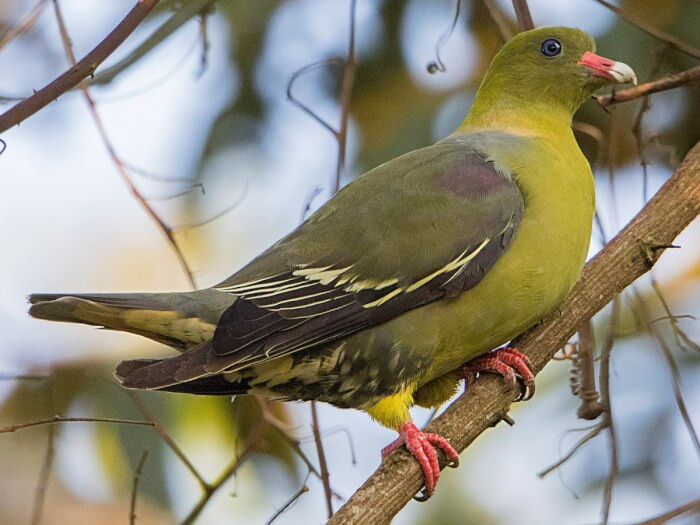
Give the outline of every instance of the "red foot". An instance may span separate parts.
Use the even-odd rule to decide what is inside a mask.
[[[442,449],[449,461],[448,466],[457,467],[459,463],[459,456],[457,452],[444,437],[433,433],[424,433],[411,422],[405,422],[399,432],[400,437],[382,450],[382,460],[403,444],[412,453],[423,469],[425,481],[425,487],[421,497],[414,498],[420,501],[426,501],[433,493],[440,474],[440,469],[437,454],[435,447]]]
[[[516,349],[511,347],[505,347],[470,360],[462,369],[466,382],[465,389],[481,372],[493,372],[502,376],[515,387],[518,377],[522,381],[519,395],[517,400],[526,400],[531,398],[535,392],[534,375],[532,371],[532,366],[527,356]]]

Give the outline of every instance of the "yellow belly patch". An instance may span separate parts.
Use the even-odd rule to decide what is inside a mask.
[[[403,390],[396,394],[384,398],[373,405],[368,407],[363,407],[366,412],[374,419],[386,427],[394,429],[398,431],[403,423],[411,420],[408,408],[413,404],[413,393],[416,387],[415,383],[412,383]]]

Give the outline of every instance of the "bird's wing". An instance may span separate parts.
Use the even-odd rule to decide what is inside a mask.
[[[296,230],[270,248],[236,274],[213,288],[234,294],[238,299],[223,313],[211,344],[171,359],[162,376],[150,365],[134,373],[149,377],[147,388],[156,388],[226,370],[234,370],[329,342],[395,317],[408,310],[445,297],[452,297],[476,285],[510,244],[524,211],[523,197],[510,174],[487,160],[487,156],[462,142],[449,140],[406,154],[376,168],[347,186]]]

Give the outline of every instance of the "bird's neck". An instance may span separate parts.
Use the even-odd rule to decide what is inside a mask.
[[[467,116],[456,131],[460,133],[481,130],[498,130],[520,135],[535,135],[550,138],[565,136],[571,134],[572,110],[559,104],[535,103],[502,93],[497,97],[491,97],[478,93],[474,103]]]

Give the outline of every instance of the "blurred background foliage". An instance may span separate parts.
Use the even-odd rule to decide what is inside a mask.
[[[347,53],[349,1],[297,0],[165,0],[94,76],[92,90],[113,145],[153,207],[170,224],[196,224],[194,228],[175,228],[176,239],[202,287],[216,283],[297,224],[306,206],[315,209],[328,197],[335,171],[337,144],[329,133],[285,99],[290,75],[307,64]],[[130,336],[27,320],[22,297],[33,291],[170,290],[187,288],[172,252],[121,183],[77,91],[2,136],[8,148],[0,157],[0,270],[5,277],[0,294],[0,427],[60,416],[150,419],[110,376],[116,361],[132,356],[163,355],[168,350]],[[349,152],[343,183],[377,164],[450,134],[467,112],[480,78],[504,40],[482,0],[464,0],[456,29],[440,53],[448,71],[430,76],[425,65],[435,59],[435,43],[453,20],[454,0],[359,0],[357,8],[357,73],[350,107]],[[201,496],[196,478],[152,427],[102,423],[67,423],[0,434],[0,523],[126,523],[135,469],[145,449],[149,451],[138,486],[137,523],[175,523],[186,518]],[[426,505],[410,504],[396,523],[591,523],[597,520],[608,465],[606,437],[598,436],[556,474],[540,482],[535,474],[573,444],[577,401],[566,386],[568,364],[551,364],[539,379],[536,400],[514,410],[518,426],[491,430],[464,454],[461,468],[444,476],[434,499]],[[197,523],[264,523],[301,487],[308,469],[279,429],[301,441],[301,449],[316,464],[307,405],[264,404],[269,424],[254,399],[199,398],[151,393],[138,396],[207,482],[252,446],[253,452],[206,506]],[[621,453],[612,517],[614,522],[638,521],[700,497],[700,460],[675,405],[667,365],[639,317],[632,295],[625,293],[614,355],[613,404]],[[600,217],[608,238],[643,205],[642,172],[634,129],[641,100],[603,110],[591,100],[579,111],[577,138],[596,171]],[[50,1],[17,0],[0,3],[0,110],[49,81],[67,67]],[[674,50],[591,1],[530,0],[536,25],[578,25],[596,36],[600,54],[632,64],[641,82],[698,65],[696,60]],[[700,136],[700,82],[654,96],[643,121],[643,147],[649,161],[649,191],[658,188]],[[347,498],[373,470],[382,445],[394,438],[360,414],[319,406],[333,488]],[[678,240],[683,249],[665,255],[655,274],[673,314],[700,315],[700,230],[696,224]],[[625,0],[617,5],[693,46],[700,47],[700,2],[693,0]],[[60,1],[78,58],[90,50],[132,6],[128,0],[102,5],[75,0]],[[338,122],[341,64],[304,73],[294,84],[294,95],[331,123]],[[700,425],[700,354],[689,346],[673,344],[692,421]],[[325,519],[323,489],[316,476],[308,478],[309,491],[277,523],[317,523]],[[636,285],[652,318],[667,315],[646,278]],[[609,318],[605,311],[594,320],[599,341],[607,334]],[[700,334],[694,318],[678,321],[691,340]],[[495,2],[516,29],[510,1]],[[358,453],[354,466],[346,435]],[[674,344],[668,321],[661,331]],[[688,515],[677,523],[697,523]]]

